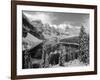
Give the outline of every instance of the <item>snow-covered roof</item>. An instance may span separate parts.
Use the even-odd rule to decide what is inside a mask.
[[[28,33],[27,37],[23,38],[22,37],[22,42],[24,42],[28,43],[28,49],[30,49],[38,45],[44,41],[37,38],[29,33]]]

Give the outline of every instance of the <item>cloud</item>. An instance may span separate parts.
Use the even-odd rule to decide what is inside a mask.
[[[53,17],[55,16],[51,13],[38,12],[33,12],[33,14],[28,12],[23,12],[23,14],[27,16],[30,21],[35,20],[40,20],[44,23],[43,24],[49,23],[47,24],[52,24],[52,23],[56,18],[57,17]]]
[[[59,27],[57,28],[64,29],[66,28],[66,24],[61,24],[57,26]]]
[[[63,23],[65,24],[60,24],[58,27],[64,31],[68,32],[70,35],[74,36],[78,36],[80,32],[80,28],[82,27],[78,26],[74,26],[70,24],[67,24]]]
[[[58,26],[54,24],[50,24],[50,27],[53,27],[57,29],[58,27]]]

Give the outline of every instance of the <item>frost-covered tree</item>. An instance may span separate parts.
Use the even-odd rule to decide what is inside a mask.
[[[59,66],[64,66],[65,60],[66,50],[65,52],[65,47],[60,44],[60,48],[59,55],[60,53],[59,60]]]
[[[89,62],[89,35],[85,32],[85,28],[82,26],[80,30],[79,39],[79,57],[80,61],[81,61],[88,64]]]

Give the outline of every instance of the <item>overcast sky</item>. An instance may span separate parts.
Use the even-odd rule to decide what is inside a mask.
[[[39,12],[35,11],[37,12],[33,11],[23,11],[23,12],[31,21],[34,20],[41,20],[44,24],[48,23],[48,24],[56,26],[54,27],[59,27],[64,29],[66,25],[69,25],[69,28],[77,28],[77,30],[79,26],[79,28],[83,25],[84,26],[87,33],[89,33],[89,25],[90,27],[89,20],[89,14],[85,14],[73,13],[68,13],[54,12]]]

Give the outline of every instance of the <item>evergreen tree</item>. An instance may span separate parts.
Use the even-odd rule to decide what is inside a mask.
[[[79,41],[79,57],[80,61],[84,62],[85,63],[89,63],[89,35],[85,32],[85,28],[82,26],[80,30]]]

